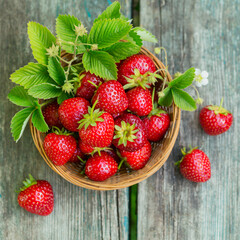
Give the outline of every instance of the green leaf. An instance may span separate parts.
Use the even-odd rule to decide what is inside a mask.
[[[34,58],[41,64],[43,64],[47,65],[48,63],[48,57],[46,49],[52,46],[53,42],[54,44],[56,43],[56,39],[54,35],[45,27],[38,23],[34,22],[29,22],[28,25],[28,33],[32,50]]]
[[[47,68],[47,67],[37,63],[29,63],[29,64],[17,70],[12,74],[11,73],[10,79],[15,83],[19,84],[25,88],[27,89],[33,86],[33,85],[37,85],[43,83],[53,83],[53,82],[48,73]]]
[[[173,98],[171,90],[168,86],[167,88],[166,88],[163,90],[164,96],[160,98],[159,97],[158,104],[161,106],[167,106],[167,107],[171,105],[173,101]]]
[[[70,94],[65,92],[62,92],[58,98],[57,97],[57,101],[59,105],[65,100],[73,97],[74,96]]]
[[[32,96],[36,98],[44,99],[48,99],[58,97],[62,93],[62,89],[56,85],[45,83],[42,84],[36,85],[32,87],[28,90],[28,93]]]
[[[94,21],[94,23],[102,19],[113,19],[120,18],[121,16],[120,10],[121,6],[119,2],[114,2],[109,6],[107,7],[105,11],[101,12],[103,13],[99,15]]]
[[[191,85],[195,76],[195,68],[191,68],[189,69],[183,74],[175,79],[169,83],[169,86],[171,87],[175,86],[174,87],[181,89],[183,89]]]
[[[29,120],[31,115],[36,108],[34,107],[28,107],[30,108],[25,108],[15,114],[16,115],[12,118],[11,125],[11,132],[13,137],[16,142],[20,139],[27,124]]]
[[[90,51],[83,54],[83,61],[84,67],[86,71],[90,71],[91,73],[101,77],[102,78],[109,80],[116,80],[117,78],[117,70],[116,65],[114,59],[111,55],[106,52],[100,51]]]
[[[33,98],[34,97],[28,95],[27,90],[26,90],[21,86],[17,86],[13,88],[8,95],[8,99],[13,103],[19,106],[28,107],[37,105],[36,104],[37,100]]]
[[[46,132],[50,129],[49,128],[47,124],[44,119],[41,109],[40,105],[39,108],[34,111],[32,115],[32,122],[35,127],[41,132]]]
[[[75,43],[76,38],[77,36],[75,32],[75,26],[79,26],[82,24],[81,23],[75,16],[65,15],[59,15],[57,19],[56,20],[56,29],[57,37],[64,42],[59,41],[61,42],[61,47],[69,53],[74,53],[74,45],[69,43]],[[87,43],[87,35],[85,35],[81,37],[80,36],[78,37],[77,44]],[[78,54],[82,53],[86,51],[86,47],[83,45],[79,46],[78,45],[76,53]]]
[[[106,51],[111,55],[113,56],[116,62],[120,62],[119,61],[127,58],[128,57],[138,53],[140,50],[140,46],[137,45],[130,42],[118,42],[108,48],[104,49],[104,51]]]
[[[63,68],[60,63],[58,59],[54,57],[49,57],[48,62],[48,71],[50,76],[57,84],[61,86],[63,85],[66,78],[65,77],[64,69]]]
[[[197,107],[195,102],[193,98],[187,93],[186,92],[175,87],[174,86],[171,90],[173,96],[174,102],[177,106],[183,110],[189,111],[193,111],[196,110]]]
[[[142,40],[138,34],[132,30],[131,30],[128,35],[123,38],[123,39],[128,41],[134,44],[136,44],[141,47],[142,45]]]
[[[132,29],[134,30],[133,31],[137,33],[141,38],[144,42],[145,41],[156,43],[158,42],[157,38],[152,34],[145,29],[141,27],[136,27]]]
[[[100,49],[108,47],[117,42],[121,39],[126,35],[127,35],[130,30],[132,26],[127,22],[125,20],[119,19],[104,19],[98,21],[94,23],[92,28],[89,34],[88,41],[89,44],[96,44],[98,45],[98,49]]]

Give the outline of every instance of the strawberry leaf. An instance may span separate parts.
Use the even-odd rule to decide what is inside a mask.
[[[45,27],[38,23],[34,22],[29,22],[28,25],[28,33],[32,50],[34,58],[41,64],[43,64],[47,65],[48,63],[48,57],[46,49],[52,46],[53,42],[54,44],[56,43],[56,39],[54,35]]]
[[[88,43],[91,44],[96,44],[98,45],[98,49],[100,49],[108,47],[122,39],[123,37],[127,35],[131,28],[132,27],[129,22],[126,21],[121,19],[101,19],[93,24],[93,27],[92,27],[88,37]]]
[[[193,80],[195,76],[195,68],[192,68],[188,69],[185,73],[171,81],[168,86],[170,87],[174,87],[173,86],[180,89],[184,89],[192,84]]]
[[[196,110],[197,107],[195,102],[194,100],[189,94],[182,90],[175,87],[174,87],[170,89],[173,96],[174,102],[177,106],[183,110],[189,111],[193,111]]]
[[[117,70],[116,65],[114,59],[109,53],[101,51],[90,51],[83,54],[83,64],[86,71],[90,71],[90,73],[94,74],[102,78],[109,80],[116,80],[117,78]]]
[[[32,122],[35,127],[41,132],[46,132],[50,129],[49,128],[47,124],[44,119],[41,109],[40,104],[39,107],[33,112],[32,117]]]
[[[141,47],[142,45],[142,40],[141,38],[135,31],[131,30],[128,35],[126,35],[123,39],[128,41],[134,44],[136,44]]]
[[[167,89],[166,87],[163,91],[164,96],[163,97],[159,97],[158,105],[159,104],[161,106],[165,106],[167,107],[171,105],[173,101],[173,98],[171,90],[168,86]]]
[[[12,118],[11,125],[11,129],[12,135],[14,139],[16,142],[20,139],[27,124],[30,118],[32,113],[34,112],[36,108],[34,107],[28,107],[30,108],[25,108],[15,114],[16,115]]]
[[[54,82],[50,77],[47,70],[47,67],[41,64],[35,63],[29,63],[29,64],[17,70],[12,74],[11,73],[10,79],[15,83],[19,84],[25,88],[27,89],[33,86],[33,85],[37,85],[43,83],[52,83]]]
[[[152,34],[145,29],[141,27],[136,27],[132,29],[132,30],[138,34],[143,41],[146,41],[156,43],[158,42],[157,38]]]
[[[74,53],[74,48],[73,44],[69,44],[75,42],[77,36],[75,32],[75,26],[80,26],[81,22],[74,16],[66,15],[59,15],[57,19],[56,20],[56,29],[57,37],[59,38],[62,48],[68,52],[69,53]],[[87,43],[87,35],[85,35],[81,37],[79,36],[77,40],[77,44]],[[76,53],[78,54],[82,53],[86,51],[86,49],[84,45],[78,45]]]
[[[94,23],[100,20],[105,19],[113,19],[120,18],[121,16],[120,10],[121,6],[119,2],[114,2],[109,6],[107,7],[105,11],[101,12],[103,13],[99,15],[94,21]]]
[[[64,83],[66,77],[65,76],[64,70],[59,61],[59,60],[54,57],[49,57],[48,62],[48,70],[49,74],[54,81],[59,85],[62,86]]]
[[[57,97],[61,95],[62,91],[61,87],[59,87],[55,85],[47,83],[43,83],[43,84],[36,85],[32,87],[28,90],[28,93],[32,96],[36,98],[44,99],[48,99]]]
[[[116,62],[120,62],[119,61],[127,58],[128,57],[138,53],[140,50],[140,46],[137,45],[130,42],[118,42],[108,48],[107,48],[103,50],[107,52],[111,55],[112,55]]]

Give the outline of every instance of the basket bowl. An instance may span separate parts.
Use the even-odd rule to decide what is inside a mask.
[[[165,109],[170,115],[171,121],[170,126],[167,132],[164,137],[160,142],[151,144],[153,149],[151,157],[148,162],[144,168],[137,171],[133,171],[127,168],[122,167],[120,171],[110,178],[102,182],[98,182],[90,180],[85,176],[81,174],[82,168],[81,164],[73,163],[68,163],[62,166],[55,166],[47,156],[44,150],[43,146],[43,142],[46,134],[40,132],[34,127],[30,120],[30,127],[32,136],[35,144],[38,150],[48,165],[57,173],[65,179],[70,182],[78,186],[83,187],[88,189],[101,190],[112,190],[124,188],[133,185],[142,181],[152,175],[161,168],[169,156],[175,143],[177,137],[179,132],[180,122],[180,117],[181,113],[180,109],[173,104],[171,107]],[[153,54],[146,49],[147,48],[142,47],[140,54],[144,54],[150,57],[153,61],[157,69],[164,69],[165,67],[161,61],[156,58]],[[67,59],[71,58],[71,55],[63,52],[62,57]],[[170,74],[167,74],[168,81],[172,81]],[[160,70],[160,74],[163,76],[164,72]]]

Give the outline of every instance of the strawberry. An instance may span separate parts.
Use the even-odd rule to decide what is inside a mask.
[[[211,165],[209,159],[206,154],[202,151],[196,148],[192,149],[188,152],[186,154],[185,147],[182,151],[183,155],[183,158],[178,162],[174,164],[179,165],[181,174],[187,179],[194,182],[204,182],[208,181],[211,177]]]
[[[44,117],[44,119],[48,126],[51,127],[55,126],[59,128],[61,128],[63,127],[61,123],[59,118],[58,111],[59,106],[57,102],[58,101],[55,101],[49,104],[45,107],[44,108],[42,112]]]
[[[79,158],[83,159],[84,158],[84,154],[78,146],[77,146],[75,151],[71,158],[70,158],[69,162],[79,162]]]
[[[126,110],[128,106],[128,100],[125,92],[122,86],[119,82],[114,80],[111,80],[104,83],[100,86],[95,94],[92,99],[92,103],[94,103],[97,99],[98,101],[96,107],[111,114],[115,114]]]
[[[31,176],[33,175],[29,174],[29,179],[26,179],[26,181],[23,181],[24,185],[25,186],[20,189],[20,192],[18,196],[18,202],[20,206],[29,212],[39,215],[44,216],[46,216],[52,213],[54,206],[54,196],[51,184],[48,182],[44,180],[36,180]]]
[[[143,147],[138,150],[134,152],[129,152],[124,150],[120,150],[120,153],[123,158],[130,166],[133,170],[138,170],[144,167],[148,161],[151,155],[152,147],[148,140]]]
[[[93,106],[88,108],[88,114],[85,114],[83,119],[79,122],[79,135],[81,140],[87,144],[94,147],[99,147],[101,148],[106,147],[110,145],[112,141],[114,130],[114,120],[111,114],[110,114],[106,112],[100,112],[99,109],[95,110],[94,109],[97,103],[97,101],[96,101]]]
[[[138,69],[139,74],[143,75],[147,73],[154,73],[156,70],[156,68],[153,61],[148,56],[144,55],[133,55],[122,62],[118,67],[118,80],[123,86],[127,84],[128,82],[126,78],[134,78],[135,75],[137,79],[140,76],[133,70]]]
[[[225,132],[231,127],[233,120],[233,115],[228,111],[222,107],[222,100],[220,106],[211,105],[207,106],[206,106],[201,110],[199,118],[200,118],[200,123],[203,129],[207,134],[212,135],[217,135],[221,134]]]
[[[130,90],[126,93],[128,100],[129,104],[128,109],[139,116],[145,116],[149,114],[151,112],[152,108],[152,104],[151,93],[148,89],[144,89],[141,87],[137,87]]]
[[[46,153],[49,158],[55,165],[59,166],[63,165],[70,160],[74,153],[77,147],[77,144],[75,139],[73,136],[67,135],[67,133],[59,131],[55,131],[54,133],[51,133],[46,136],[43,143],[44,149]]]
[[[147,139],[142,121],[139,117],[130,113],[124,113],[123,115],[115,119],[115,134],[112,141],[114,146],[121,150],[131,151],[136,151],[141,148],[142,148],[145,143],[146,143]]]
[[[80,85],[77,90],[76,93],[76,97],[81,97],[86,99],[90,101],[94,94],[94,93],[97,88],[97,87],[100,83],[104,81],[103,79],[99,77],[94,74],[92,74],[89,72],[83,72],[80,76]]]
[[[77,132],[78,132],[79,121],[84,117],[82,116],[88,112],[88,108],[90,105],[90,104],[86,99],[78,97],[74,97],[76,98],[71,98],[66,100],[62,102],[58,110],[59,117],[61,122],[66,129],[70,131]]]
[[[101,152],[101,155],[98,154],[100,153],[96,153],[91,157],[87,160],[85,167],[85,173],[88,177],[90,179],[96,181],[103,181],[114,175],[117,172],[118,166],[117,162],[106,152]]]
[[[80,140],[79,143],[79,147],[81,151],[85,154],[91,154],[94,150],[95,148],[88,144]]]

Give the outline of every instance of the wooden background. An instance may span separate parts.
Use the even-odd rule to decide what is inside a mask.
[[[239,81],[240,67],[240,27],[240,0],[133,0],[121,0],[123,12],[129,17],[135,17],[134,23],[138,22],[158,37],[159,43],[167,49],[170,72],[183,71],[192,66],[209,71],[209,84],[199,90],[205,100],[204,104],[218,104],[224,96],[224,106],[234,114],[234,124],[228,133],[215,137],[208,136],[200,129],[198,119],[199,109],[195,112],[183,112],[179,137],[171,155],[165,165],[154,175],[138,185],[137,224],[138,240],[209,240],[217,239],[236,240],[240,239],[240,192],[239,133],[240,104],[239,99],[240,85]],[[11,137],[9,126],[12,117],[19,108],[9,102],[6,97],[13,85],[8,78],[10,74],[33,59],[26,33],[28,21],[37,21],[54,31],[55,19],[59,14],[75,14],[89,29],[93,20],[111,1],[104,0],[0,0],[1,11],[0,16],[0,117],[0,233],[0,240],[67,240],[130,239],[129,233],[132,228],[129,218],[129,189],[107,192],[98,192],[77,187],[67,182],[49,168],[38,153],[31,138],[29,128],[17,145]],[[55,196],[55,208],[53,213],[48,217],[35,216],[18,207],[16,190],[28,173],[38,178],[47,180],[53,185]],[[201,147],[209,156],[212,166],[212,179],[204,184],[192,183],[182,178],[174,164],[180,157],[180,147],[190,145]],[[144,44],[152,51],[156,45]]]

